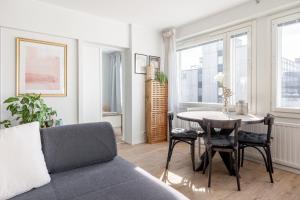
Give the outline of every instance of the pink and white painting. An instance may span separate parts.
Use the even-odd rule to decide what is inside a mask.
[[[17,56],[18,84],[18,89],[17,91],[18,95],[29,93],[34,93],[41,94],[45,96],[66,96],[66,45],[62,44],[55,43],[21,38],[17,38]]]

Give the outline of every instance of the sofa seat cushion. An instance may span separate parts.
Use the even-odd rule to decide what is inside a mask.
[[[54,174],[51,175],[51,186],[55,193],[55,197],[53,200],[126,200],[171,200],[188,199],[180,193],[156,179],[143,170],[126,161],[119,157],[115,157],[115,159],[109,162],[94,165]],[[37,200],[41,198],[30,198],[33,200]],[[26,198],[20,198],[17,200],[24,199],[28,199]]]
[[[87,167],[66,172],[55,174],[52,176],[53,180],[53,186],[56,192],[56,194],[59,200],[68,200],[72,199],[89,200],[97,200],[101,199],[106,200],[150,200],[156,199],[157,200],[172,200],[181,199],[181,195],[171,188],[166,186],[144,171],[119,157],[116,157],[113,161],[97,165]]]

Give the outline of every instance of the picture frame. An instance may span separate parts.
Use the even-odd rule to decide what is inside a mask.
[[[150,56],[149,59],[149,65],[152,65],[154,67],[155,71],[156,72],[160,71],[160,64],[161,60],[160,62],[160,57],[156,56]]]
[[[135,73],[138,74],[146,74],[146,67],[148,64],[148,56],[144,54],[135,53]]]
[[[32,39],[22,38],[17,37],[16,40],[16,95],[18,96],[30,93],[41,94],[41,96],[54,97],[62,97],[67,96],[67,45],[65,44]]]

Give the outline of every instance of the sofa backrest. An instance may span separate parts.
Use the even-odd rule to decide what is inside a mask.
[[[55,173],[69,170],[94,164],[106,162],[112,160],[117,155],[117,151],[115,137],[113,129],[110,123],[106,122],[101,122],[97,123],[93,123],[70,125],[44,129],[41,129],[42,148],[44,153],[45,159],[49,173]]]

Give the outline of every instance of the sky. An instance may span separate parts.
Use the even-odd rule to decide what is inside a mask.
[[[289,59],[294,61],[295,59],[296,58],[300,58],[300,23],[295,23],[297,24],[293,24],[285,26],[280,27],[281,30],[282,28],[282,56]]]

